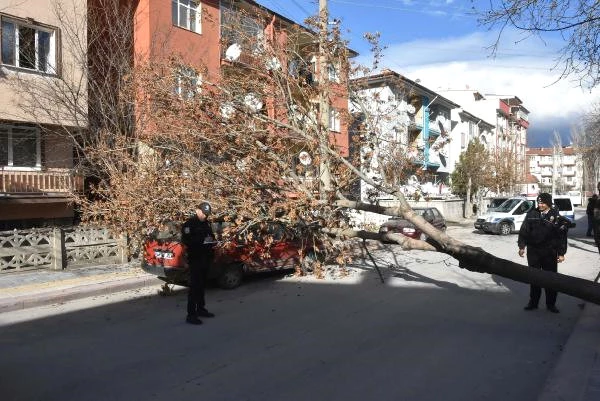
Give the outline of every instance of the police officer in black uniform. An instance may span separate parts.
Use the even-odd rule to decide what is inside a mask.
[[[182,242],[186,247],[190,274],[186,322],[192,324],[198,325],[203,323],[198,317],[213,317],[216,316],[205,308],[205,290],[208,273],[212,263],[214,254],[213,247],[215,243],[214,235],[211,227],[207,219],[211,212],[211,205],[207,202],[201,202],[195,210],[195,214],[188,219],[182,226]]]
[[[557,209],[552,208],[552,196],[548,193],[542,193],[537,197],[538,209],[533,208],[528,212],[519,232],[518,238],[519,256],[523,257],[527,246],[527,259],[529,267],[550,271],[557,272],[557,263],[563,262],[567,247],[567,231],[570,224],[566,218],[560,216]],[[541,294],[541,288],[532,284],[530,288],[530,300],[524,309],[528,311],[537,309]],[[559,313],[556,304],[557,292],[546,288],[546,307],[550,312]]]

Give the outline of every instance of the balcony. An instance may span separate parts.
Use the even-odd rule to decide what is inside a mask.
[[[7,194],[26,194],[30,195],[53,194],[62,194],[66,195],[77,192],[83,192],[83,177],[75,174],[72,169],[57,169],[59,168],[42,171],[29,171],[12,169],[8,170],[0,169],[0,192]]]

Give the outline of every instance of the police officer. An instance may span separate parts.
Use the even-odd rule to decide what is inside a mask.
[[[186,246],[190,273],[186,323],[198,325],[203,323],[198,317],[213,317],[216,316],[205,308],[205,290],[208,273],[211,266],[214,254],[213,247],[215,243],[214,235],[211,227],[207,219],[211,212],[211,205],[207,202],[202,202],[196,207],[195,212],[182,226],[182,243]]]
[[[548,193],[542,193],[537,197],[538,209],[533,208],[528,212],[519,232],[518,240],[519,256],[523,257],[527,246],[527,259],[529,267],[540,269],[557,273],[557,263],[563,262],[567,247],[567,233],[569,222],[558,213],[557,209],[552,208],[552,196]],[[524,309],[528,311],[537,309],[541,294],[541,288],[532,284],[530,288],[530,300]],[[546,288],[546,307],[550,312],[559,313],[556,304],[557,292]]]
[[[600,254],[600,196],[594,203],[593,213],[592,217],[593,229],[594,239],[596,243],[599,252]],[[598,191],[600,194],[600,180],[597,184]]]

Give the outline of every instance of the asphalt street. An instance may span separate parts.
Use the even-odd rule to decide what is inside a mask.
[[[461,270],[453,259],[441,254],[403,251],[392,245],[373,253],[386,281],[383,285],[369,261],[355,260],[346,276],[321,280],[278,275],[251,280],[235,291],[208,290],[208,307],[218,315],[197,327],[184,324],[186,293],[180,290],[165,298],[157,295],[158,286],[31,309],[8,312],[0,315],[0,385],[3,400],[130,400],[134,399],[179,400],[494,400],[535,400],[542,393],[581,314],[582,301],[559,294],[559,315],[542,310],[523,312],[529,290],[527,285],[498,277]],[[593,245],[573,231],[566,262],[560,265],[560,272],[594,280],[600,269],[600,261]],[[517,255],[516,235],[504,237],[478,234],[469,227],[450,227],[449,232],[468,244],[481,246],[499,256],[524,263]]]

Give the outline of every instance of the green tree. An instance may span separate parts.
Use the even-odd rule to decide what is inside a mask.
[[[456,165],[454,171],[451,175],[451,181],[452,190],[455,194],[466,196],[478,191],[482,187],[486,186],[490,178],[491,173],[489,167],[489,154],[484,145],[475,138],[469,143],[466,151],[460,155],[459,161]]]

